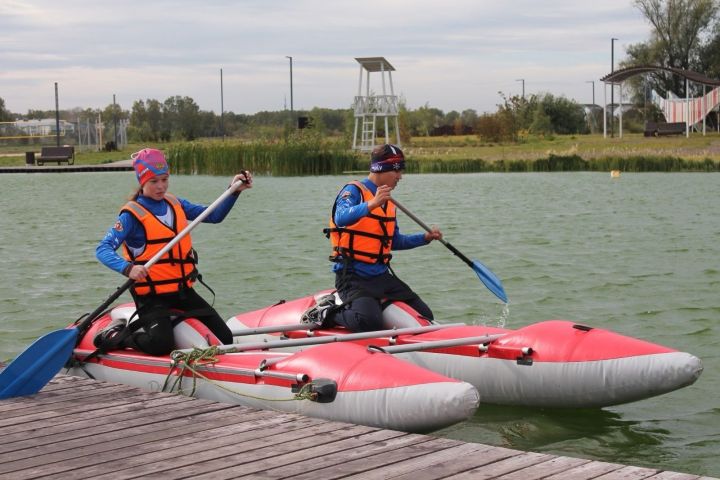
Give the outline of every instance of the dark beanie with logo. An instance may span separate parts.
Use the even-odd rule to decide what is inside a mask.
[[[371,154],[370,171],[374,173],[379,173],[391,171],[405,170],[405,159],[402,150],[397,146],[390,144],[378,145],[373,149]]]

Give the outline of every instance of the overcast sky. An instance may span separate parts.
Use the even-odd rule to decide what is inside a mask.
[[[615,36],[615,61],[624,59],[626,46],[649,39],[650,28],[630,0],[197,0],[122,0],[114,1],[0,0],[0,94],[10,112],[25,113],[29,109],[55,109],[54,83],[58,81],[60,108],[105,108],[115,96],[122,108],[129,110],[135,100],[151,98],[162,101],[173,95],[191,96],[203,110],[220,111],[220,72],[223,68],[224,111],[243,113],[290,108],[289,56],[293,56],[293,100],[295,111],[315,107],[348,108],[357,92],[359,68],[356,57],[384,56],[396,69],[393,75],[395,91],[413,109],[427,104],[445,111],[471,109],[493,112],[501,101],[498,91],[520,95],[524,78],[526,94],[547,92],[590,104],[595,80],[596,103],[602,103],[603,88],[599,78],[610,72],[611,38]],[[381,93],[380,74],[371,75],[371,90]]]

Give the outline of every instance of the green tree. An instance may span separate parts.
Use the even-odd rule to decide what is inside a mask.
[[[188,97],[174,96],[165,100],[163,104],[162,139],[167,140],[174,138],[179,138],[187,140],[195,140],[200,134],[200,129],[201,121],[199,108],[192,98]]]
[[[703,46],[700,50],[700,60],[699,71],[707,76],[711,78],[718,79],[720,78],[720,23],[716,22],[714,26],[713,33],[709,40]]]
[[[479,138],[484,142],[494,142],[513,141],[515,134],[512,123],[512,116],[505,110],[500,110],[494,114],[486,113],[478,118],[475,129]]]
[[[4,100],[1,96],[0,99],[0,121],[5,122],[14,120],[13,115],[6,109]]]
[[[703,63],[700,55],[703,51],[703,40],[711,32],[717,17],[719,5],[716,0],[634,0],[634,4],[654,29],[649,41],[629,46],[627,50],[627,60],[622,62],[621,66],[650,65],[657,65],[688,70],[698,70],[702,68]],[[685,96],[684,79],[676,75],[670,75],[663,72],[648,73],[649,87],[661,92],[671,91],[680,96]],[[645,90],[640,78],[635,77],[630,82],[637,98]]]
[[[584,110],[582,106],[573,100],[570,100],[562,96],[556,97],[550,94],[544,94],[539,100],[543,112],[550,120],[552,128],[552,132],[559,134],[567,134],[588,133]],[[537,121],[537,107],[533,115],[533,125]]]
[[[106,140],[115,142],[120,140],[118,136],[119,130],[118,122],[129,118],[129,112],[123,110],[119,104],[115,103],[113,104],[108,104],[102,112],[101,115],[102,121],[105,127],[104,134]]]
[[[442,124],[442,121],[444,117],[443,111],[432,107],[430,107],[428,103],[414,111],[408,110],[408,125],[412,136],[429,136],[431,131]]]
[[[543,104],[538,104],[535,111],[533,115],[533,121],[529,129],[531,133],[538,135],[549,135],[553,133],[553,127],[551,119],[549,115],[545,111]]]

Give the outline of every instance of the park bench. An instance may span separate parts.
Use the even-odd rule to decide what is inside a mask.
[[[58,166],[62,162],[67,162],[69,166],[74,163],[74,146],[63,146],[61,147],[42,147],[40,156],[36,158],[37,165],[41,166],[46,162],[57,162]]]
[[[677,135],[686,134],[686,122],[674,122],[670,123],[660,122],[647,122],[645,126],[644,137],[652,136]]]

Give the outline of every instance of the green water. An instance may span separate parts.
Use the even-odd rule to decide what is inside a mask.
[[[515,174],[406,175],[394,195],[428,224],[439,224],[450,242],[468,256],[482,261],[501,278],[511,302],[506,327],[516,328],[545,319],[564,318],[615,331],[693,353],[704,361],[705,370],[696,384],[676,392],[627,405],[600,410],[560,411],[482,406],[472,420],[436,433],[447,437],[515,448],[707,475],[720,476],[720,403],[718,399],[720,319],[720,219],[717,200],[720,174],[625,174],[614,180],[606,173]],[[124,279],[95,261],[94,247],[115,218],[115,213],[135,184],[131,172],[72,174],[0,174],[0,270],[3,282],[0,298],[0,359],[9,359],[40,335],[62,327],[101,304]],[[331,287],[327,241],[321,233],[335,192],[348,177],[258,178],[222,225],[202,225],[192,234],[200,255],[201,272],[218,295],[216,307],[223,317]],[[395,254],[395,272],[421,294],[441,321],[502,321],[502,307],[478,280],[473,271],[439,244]],[[193,201],[211,203],[227,185],[230,178],[173,176],[170,190]],[[420,231],[409,218],[399,215],[403,232]]]

